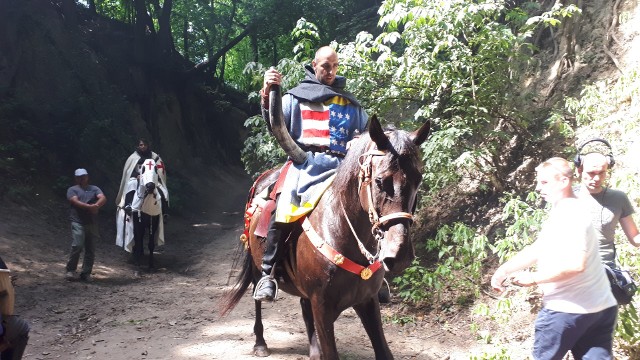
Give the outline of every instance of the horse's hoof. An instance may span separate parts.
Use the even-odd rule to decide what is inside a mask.
[[[254,346],[254,356],[259,357],[268,357],[270,354],[270,352],[267,346],[265,345],[263,346]]]

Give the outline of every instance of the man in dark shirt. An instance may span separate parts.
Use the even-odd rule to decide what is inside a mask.
[[[80,279],[87,282],[91,281],[91,274],[95,256],[95,243],[101,239],[98,230],[97,218],[98,211],[106,202],[106,198],[100,188],[93,185],[89,185],[89,178],[88,173],[85,169],[81,168],[75,171],[75,180],[76,184],[67,190],[67,198],[70,203],[70,214],[72,237],[72,244],[71,251],[68,262],[66,266],[66,278],[70,280],[74,279],[80,255],[84,249],[84,255],[82,269],[80,275]]]

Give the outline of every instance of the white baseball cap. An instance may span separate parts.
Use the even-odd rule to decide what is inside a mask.
[[[83,168],[80,168],[75,170],[75,176],[77,177],[85,175],[89,175],[88,174],[87,170]]]

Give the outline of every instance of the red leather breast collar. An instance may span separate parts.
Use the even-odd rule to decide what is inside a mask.
[[[378,260],[375,261],[367,267],[360,265],[345,257],[322,239],[313,228],[307,217],[305,217],[302,223],[302,227],[311,242],[321,254],[322,254],[330,261],[339,267],[354,274],[359,275],[363,280],[367,280],[378,270],[382,267],[382,262]]]

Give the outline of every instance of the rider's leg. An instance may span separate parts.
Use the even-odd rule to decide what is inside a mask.
[[[262,278],[257,287],[254,295],[254,299],[260,301],[271,301],[275,298],[276,288],[275,282],[269,279],[276,263],[280,258],[282,253],[284,240],[290,233],[293,227],[292,223],[280,223],[275,221],[275,209],[271,215],[268,233],[266,239],[266,245],[262,260]]]
[[[125,195],[125,204],[124,208],[126,213],[131,214],[132,209],[131,206],[133,200],[134,194],[135,196],[135,191],[131,191],[126,194]]]
[[[158,189],[161,199],[161,206],[162,222],[167,223],[169,215],[168,213],[169,205],[164,192],[159,186]]]
[[[134,263],[134,265],[139,266],[144,255],[143,238],[144,240],[145,231],[148,225],[141,213],[136,211],[137,212],[133,212],[133,217],[132,221],[134,222],[133,230],[134,228],[134,243],[132,251],[132,255]],[[139,224],[135,224],[136,221]]]
[[[154,262],[154,254],[156,243],[158,236],[158,232],[159,222],[162,221],[159,216],[150,216],[150,230],[148,246],[149,254],[149,262],[148,266],[152,271],[155,267]]]

